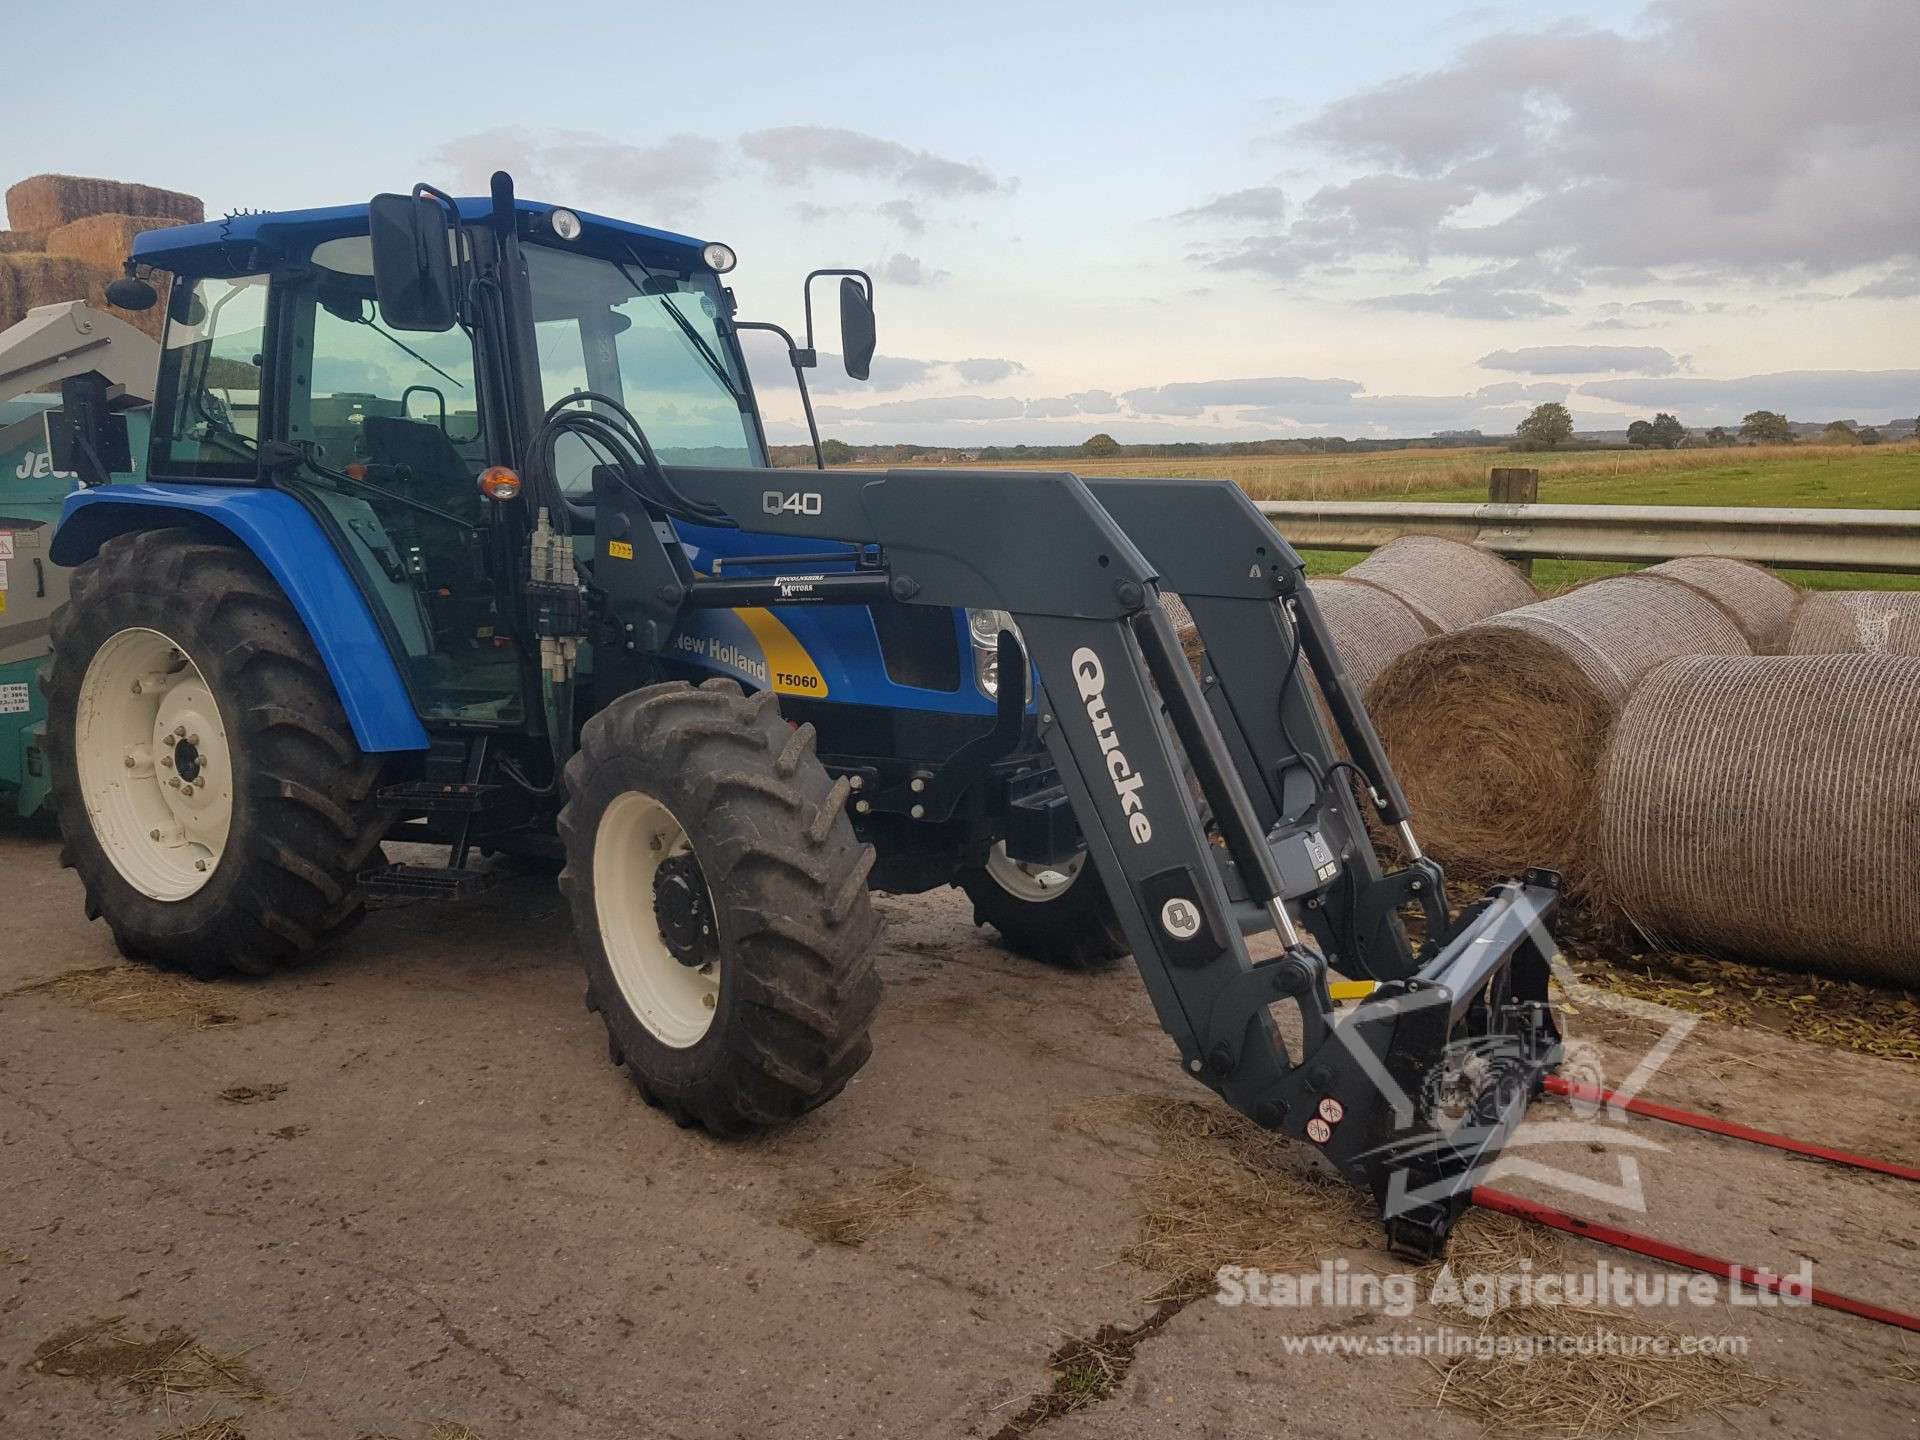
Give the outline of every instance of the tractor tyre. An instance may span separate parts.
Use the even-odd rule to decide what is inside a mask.
[[[126,957],[206,979],[232,973],[264,975],[299,963],[364,917],[357,877],[378,856],[385,820],[376,803],[381,762],[361,751],[311,637],[283,591],[249,552],[182,528],[114,536],[74,572],[70,600],[51,617],[53,658],[43,674],[54,809],[62,835],[61,861],[82,879],[88,918],[104,918]]]
[[[791,1120],[837,1095],[872,1052],[867,1030],[882,993],[871,950],[879,927],[866,891],[873,850],[857,841],[845,811],[849,783],[831,779],[815,755],[813,727],[785,724],[772,691],[748,696],[731,680],[715,679],[695,688],[683,682],[646,686],[616,700],[584,725],[580,749],[565,770],[567,801],[558,821],[568,860],[560,883],[572,906],[576,943],[587,974],[587,1006],[603,1017],[613,1063],[625,1065],[644,1099],[681,1123],[725,1137]]]
[[[994,927],[1011,950],[1026,957],[1073,970],[1099,969],[1130,952],[1101,879],[1085,852],[1063,866],[1031,865],[1010,860],[1002,843],[996,844],[985,866],[964,869],[954,881],[974,904],[974,924]]]

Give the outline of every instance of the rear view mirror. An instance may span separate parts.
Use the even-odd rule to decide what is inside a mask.
[[[842,348],[846,373],[851,378],[862,381],[868,380],[876,343],[876,322],[870,293],[853,276],[842,277],[840,289]]]
[[[438,332],[452,328],[456,318],[447,208],[426,195],[408,196],[383,193],[370,202],[369,213],[375,294],[383,323],[398,330]]]

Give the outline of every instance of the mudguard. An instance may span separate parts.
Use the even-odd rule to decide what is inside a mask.
[[[429,741],[378,623],[342,560],[312,515],[293,497],[273,489],[168,482],[161,484],[118,485],[76,492],[67,498],[49,553],[55,563],[73,567],[92,557],[105,541],[119,534],[174,525],[214,526],[229,533],[261,561],[288,596],[303,621],[332,680],[362,750],[371,753],[426,749]]]

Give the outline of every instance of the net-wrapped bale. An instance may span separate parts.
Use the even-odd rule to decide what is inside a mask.
[[[1642,573],[1608,578],[1418,644],[1389,664],[1369,693],[1369,710],[1411,803],[1414,827],[1424,846],[1463,878],[1505,877],[1528,865],[1548,865],[1580,884],[1590,870],[1597,773],[1612,721],[1638,679],[1665,661],[1688,654],[1747,655],[1751,647],[1727,612],[1688,586]]]
[[[1652,941],[1909,988],[1920,985],[1920,657],[1861,655],[1688,657],[1663,665],[1643,682],[1621,713],[1603,768],[1599,844],[1603,896]]]
[[[179,192],[104,179],[50,174],[30,177],[11,186],[6,193],[7,214],[12,230],[45,233],[88,216],[106,214],[161,218],[183,223],[199,223],[205,219],[204,205],[199,198]]]
[[[1397,656],[1437,631],[1397,595],[1378,585],[1352,577],[1351,571],[1347,575],[1314,577],[1309,583],[1345,667],[1363,694]]]
[[[184,223],[176,219],[116,214],[103,214],[86,217],[56,228],[46,235],[44,245],[46,254],[75,257],[120,272],[131,254],[134,237],[146,231],[174,226]]]
[[[1518,608],[1541,598],[1528,577],[1496,555],[1465,543],[1434,536],[1405,536],[1375,550],[1345,573],[1348,577],[1370,582],[1397,596],[1437,633],[1454,630],[1502,612]]]
[[[1796,655],[1864,653],[1920,656],[1920,592],[1866,592],[1824,592],[1807,595],[1796,612],[1783,650]]]
[[[1392,659],[1427,636],[1470,623],[1538,599],[1538,592],[1524,575],[1498,557],[1467,544],[1436,537],[1405,536],[1375,550],[1340,576],[1315,577],[1309,581],[1345,664],[1363,693]],[[1174,620],[1189,658],[1196,660],[1202,646],[1183,605]]]
[[[1680,558],[1650,567],[1645,573],[1657,575],[1691,586],[1727,610],[1746,636],[1751,647],[1758,653],[1777,652],[1785,640],[1786,631],[1803,592],[1762,566],[1745,561],[1721,557],[1703,556]]]

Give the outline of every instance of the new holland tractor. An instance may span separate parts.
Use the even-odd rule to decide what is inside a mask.
[[[559,860],[591,1006],[644,1098],[679,1122],[725,1136],[789,1120],[833,1098],[865,1061],[880,989],[869,888],[906,893],[958,883],[1015,950],[1077,964],[1131,952],[1186,1071],[1261,1124],[1301,1139],[1378,1198],[1397,1248],[1431,1254],[1561,1051],[1546,995],[1558,877],[1530,871],[1454,914],[1440,867],[1418,850],[1400,790],[1289,546],[1232,484],[983,470],[774,469],[742,355],[729,247],[517,197],[503,173],[485,198],[455,199],[425,184],[357,206],[241,216],[141,234],[114,304],[152,305],[156,272],[171,278],[144,483],[108,484],[136,462],[102,376],[71,376],[48,423],[57,467],[79,473],[49,554],[74,570],[42,685],[63,856],[127,957],[209,978],[299,964],[385,898],[458,898],[486,881],[475,851]],[[858,271],[809,275],[804,340],[783,337],[804,397],[817,281],[837,290],[846,370],[863,379],[875,346],[872,282]],[[445,866],[388,865],[383,841],[444,845]],[[1203,648],[1190,669],[1162,596],[1182,596]],[[1370,839],[1364,807],[1410,860],[1386,871]]]

